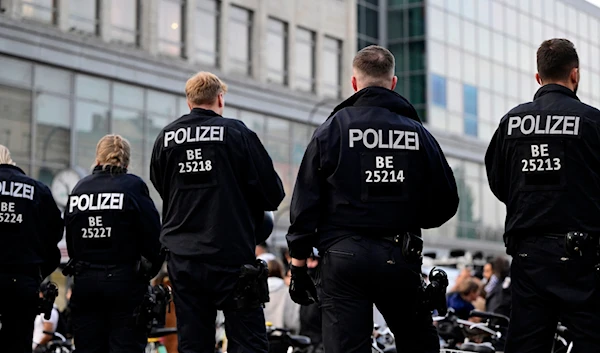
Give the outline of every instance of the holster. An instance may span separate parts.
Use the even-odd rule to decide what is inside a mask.
[[[235,289],[234,296],[235,307],[239,310],[244,309],[252,309],[260,307],[265,303],[270,301],[267,278],[268,278],[268,269],[267,264],[263,260],[257,259],[254,265],[242,265],[239,279]]]
[[[78,275],[84,271],[86,267],[84,263],[79,262],[74,259],[70,259],[65,267],[61,273],[65,276],[73,276]]]
[[[413,263],[421,261],[422,257],[423,245],[423,239],[417,235],[408,232],[403,236],[402,248],[402,252],[403,256],[407,262]]]

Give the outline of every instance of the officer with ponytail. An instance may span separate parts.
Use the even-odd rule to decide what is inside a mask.
[[[66,236],[68,251],[71,262],[68,267],[75,278],[71,301],[74,340],[79,353],[104,352],[143,353],[147,340],[145,328],[133,324],[134,311],[142,302],[148,286],[148,279],[153,277],[159,272],[164,260],[160,253],[159,235],[160,231],[160,219],[146,184],[141,178],[127,172],[131,154],[129,142],[118,135],[106,135],[97,144],[95,166],[92,173],[77,184],[69,198],[65,213]],[[145,273],[140,273],[140,264],[142,260],[151,264],[150,269]]]

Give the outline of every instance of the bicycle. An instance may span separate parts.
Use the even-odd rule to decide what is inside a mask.
[[[52,337],[50,341],[43,345],[38,346],[34,351],[36,353],[70,353],[74,352],[74,347],[72,341],[68,339],[60,333],[56,332],[52,332],[44,331],[43,333]]]
[[[145,349],[145,353],[167,353],[166,347],[161,343],[161,338],[169,335],[178,333],[176,328],[153,328],[148,336],[148,343]]]

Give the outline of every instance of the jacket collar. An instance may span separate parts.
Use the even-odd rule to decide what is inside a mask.
[[[214,111],[200,108],[193,108],[190,113],[191,115],[198,116],[206,117],[207,116],[221,116],[215,112]]]
[[[6,164],[0,164],[0,169],[11,170],[21,174],[26,175],[26,173],[20,168],[14,165]]]
[[[127,173],[127,169],[122,167],[106,165],[96,165],[93,170],[93,174],[125,174]]]
[[[333,112],[330,115],[330,117],[339,111],[347,107],[363,107],[368,106],[385,108],[397,114],[411,119],[421,123],[420,119],[417,112],[411,103],[405,98],[396,92],[382,87],[367,87],[357,92],[334,108]]]
[[[536,93],[533,100],[536,100],[545,95],[554,92],[569,96],[570,97],[574,99],[579,100],[578,96],[573,91],[566,87],[562,85],[556,84],[549,84],[542,86]]]

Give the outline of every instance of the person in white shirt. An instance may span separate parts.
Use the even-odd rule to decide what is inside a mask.
[[[52,339],[52,336],[44,333],[45,332],[50,332],[54,333],[57,327],[59,318],[59,312],[58,307],[54,304],[49,321],[45,319],[44,314],[40,314],[36,316],[34,323],[33,339],[32,348],[34,350],[39,346],[43,346]]]

